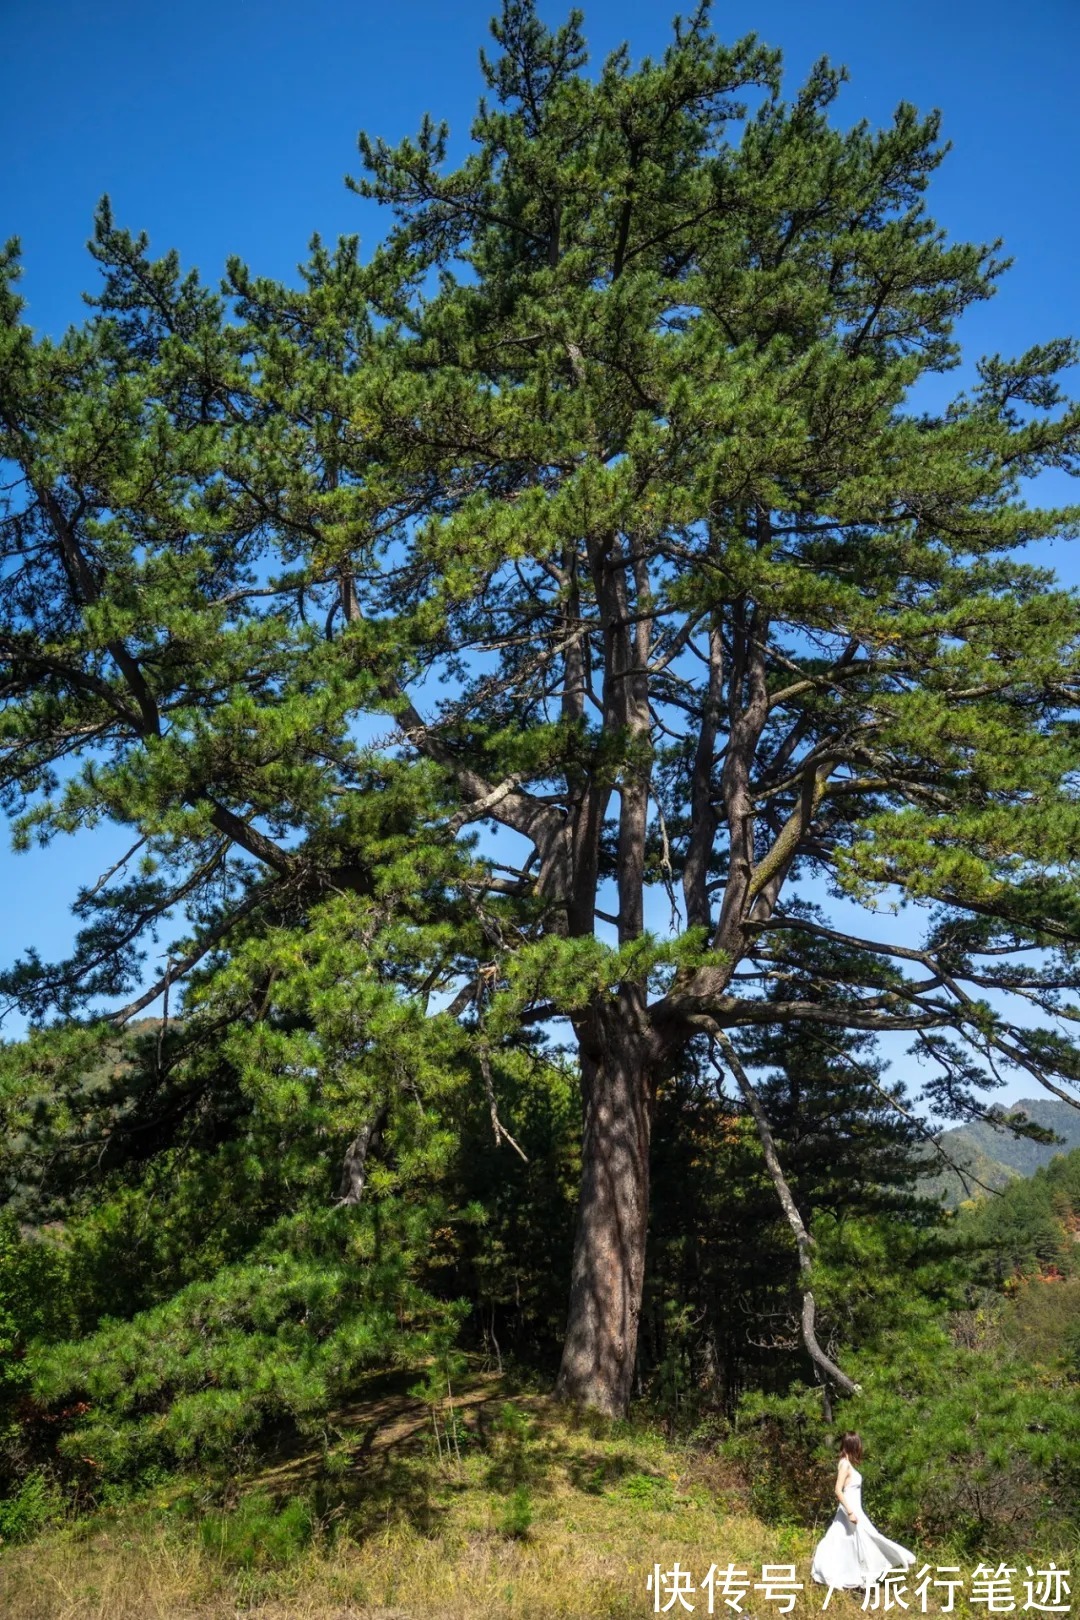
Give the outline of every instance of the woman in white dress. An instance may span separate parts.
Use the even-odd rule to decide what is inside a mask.
[[[861,1499],[862,1476],[856,1465],[862,1460],[862,1441],[856,1432],[846,1432],[842,1438],[835,1490],[839,1507],[825,1534],[816,1547],[811,1570],[812,1580],[833,1588],[863,1588],[879,1582],[888,1569],[908,1568],[915,1563],[915,1555],[877,1530],[863,1511]]]

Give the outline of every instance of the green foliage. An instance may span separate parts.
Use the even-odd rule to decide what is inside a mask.
[[[758,1385],[777,1391],[814,1374],[801,1337],[802,1286],[796,1244],[769,1177],[755,1124],[727,1075],[720,1076],[703,1044],[659,1093],[654,1141],[649,1277],[646,1288],[641,1364],[652,1400],[673,1428],[692,1429],[700,1415],[719,1408],[730,1415],[742,1390]],[[825,1035],[780,1029],[747,1035],[740,1042],[744,1059],[759,1074],[756,1083],[791,1194],[816,1243],[814,1287],[822,1343],[871,1344],[889,1314],[911,1308],[906,1288],[898,1281],[914,1269],[928,1290],[934,1273],[938,1298],[956,1297],[954,1240],[944,1241],[941,1213],[912,1194],[921,1133],[903,1114],[908,1102],[904,1086],[886,1082],[870,1039],[842,1032]],[[814,995],[812,956],[792,957],[792,970],[806,974],[808,996]]]
[[[509,1493],[524,1491],[535,1478],[536,1468],[532,1449],[536,1438],[534,1422],[513,1402],[504,1402],[493,1428],[491,1451],[490,1481],[502,1491]]]
[[[202,1519],[199,1528],[202,1545],[229,1570],[263,1570],[286,1566],[300,1555],[310,1543],[317,1526],[311,1506],[302,1496],[293,1496],[283,1503],[276,1502],[267,1492],[252,1492],[240,1499],[236,1507],[227,1511],[211,1512]]]
[[[7,1400],[28,1382],[23,1360],[28,1343],[40,1336],[55,1336],[65,1325],[66,1256],[51,1235],[21,1234],[16,1216],[9,1212],[0,1212],[0,1401]]]
[[[490,1197],[492,1127],[465,1031],[446,1019],[429,1018],[382,971],[395,952],[420,946],[422,931],[359,897],[341,896],[312,909],[302,937],[286,929],[250,941],[194,987],[185,1019],[163,1050],[160,1027],[125,1044],[119,1061],[85,1071],[86,1043],[45,1033],[7,1053],[13,1111],[45,1070],[64,1106],[33,1118],[22,1151],[48,1162],[65,1142],[68,1167],[106,1133],[112,1151],[87,1180],[45,1185],[65,1211],[62,1245],[22,1244],[19,1254],[55,1256],[64,1269],[59,1298],[82,1338],[41,1331],[26,1372],[64,1467],[84,1495],[175,1463],[232,1466],[283,1428],[318,1431],[361,1369],[433,1362],[440,1400],[459,1366],[448,1348],[469,1309],[458,1290],[483,1272],[478,1314],[485,1326],[496,1303],[515,1297],[519,1324],[546,1287],[537,1258],[523,1296],[520,1274],[536,1236],[530,1200],[569,1200],[559,1172],[574,1106],[568,1078],[535,1053],[511,1051],[494,1066],[505,1109],[525,1142],[556,1151],[498,1166],[505,1196]],[[355,1201],[333,1203],[348,1142],[367,1119],[379,1122]],[[431,950],[442,949],[446,923],[433,923]],[[142,1150],[147,1125],[157,1127],[156,1153]],[[490,1220],[494,1239],[488,1251],[479,1235]]]
[[[650,1029],[682,1048],[711,1007],[729,1023],[756,1023],[751,991],[722,1006],[740,961],[778,985],[789,935],[756,927],[811,873],[864,900],[888,891],[940,904],[925,945],[943,957],[933,1006],[897,956],[832,939],[833,1015],[956,1030],[981,1059],[963,1084],[940,1043],[926,1042],[943,1099],[959,1104],[1010,1044],[1035,1071],[1076,1079],[1070,1043],[1024,1022],[1030,992],[1051,1015],[1074,978],[1077,599],[1020,557],[1025,544],[1076,531],[1077,510],[1028,506],[1021,495],[1042,469],[1076,470],[1080,417],[1061,386],[1077,349],[1064,338],[979,362],[974,385],[935,413],[911,404],[916,384],[957,364],[956,322],[1003,273],[993,246],[952,242],[925,213],[925,189],[944,156],[938,121],[903,103],[886,129],[836,126],[843,75],[820,62],[791,101],[782,99],[780,57],[752,38],[721,44],[701,7],[657,59],[636,65],[621,47],[590,77],[580,17],[551,33],[527,0],[506,0],[468,157],[450,169],[445,129],[431,120],[399,146],[363,136],[357,190],[392,210],[389,235],[364,264],[354,237],[312,245],[296,288],[231,261],[221,294],[98,209],[92,251],[102,277],[89,322],[51,343],[23,324],[15,245],[3,254],[1,452],[21,476],[3,525],[12,565],[0,598],[7,675],[0,781],[19,844],[109,823],[130,835],[129,855],[75,901],[80,930],[70,961],[16,963],[2,982],[35,1021],[98,1007],[141,986],[152,928],[184,914],[161,989],[260,938],[302,937],[327,894],[363,895],[380,914],[383,984],[419,1001],[455,993],[479,966],[497,967],[492,1033],[505,1040],[541,1009],[599,1020],[651,995]],[[533,845],[527,864],[492,884],[493,847],[458,835],[491,819]],[[1007,947],[1037,945],[1061,959],[1019,979],[1002,963]],[[666,942],[645,933],[646,892],[681,906]],[[607,879],[622,887],[617,945],[596,932]],[[779,995],[777,1021],[807,1020],[805,1003]],[[434,696],[427,720],[408,697],[411,682]],[[823,945],[826,919],[801,917]],[[980,996],[949,989],[974,975]]]
[[[379,1220],[358,1222],[343,1210],[306,1215],[274,1227],[243,1263],[217,1271],[210,1281],[192,1284],[161,1305],[75,1341],[38,1348],[32,1358],[35,1394],[45,1404],[85,1402],[89,1409],[59,1439],[58,1452],[85,1480],[121,1478],[154,1462],[171,1461],[235,1462],[268,1424],[319,1431],[329,1409],[363,1370],[376,1366],[408,1365],[433,1351],[461,1314],[430,1296],[411,1277],[417,1248],[428,1234],[431,1211],[393,1213],[383,1208]]]
[[[969,1552],[1006,1551],[1020,1532],[1028,1545],[1052,1545],[1075,1534],[1075,1502],[1080,1473],[1080,1435],[1074,1394],[992,1344],[977,1351],[954,1345],[943,1324],[914,1336],[889,1333],[876,1356],[848,1354],[847,1365],[863,1386],[857,1404],[845,1403],[834,1424],[824,1424],[817,1392],[747,1396],[740,1417],[740,1433],[730,1447],[751,1478],[754,1507],[766,1517],[820,1522],[829,1504],[839,1432],[857,1426],[865,1446],[864,1473],[869,1510],[899,1536],[948,1542]]]
[[[499,1521],[499,1526],[503,1535],[511,1539],[526,1539],[534,1516],[531,1494],[526,1484],[518,1484],[507,1499]]]
[[[654,1508],[669,1509],[673,1506],[674,1493],[670,1481],[650,1473],[638,1472],[629,1474],[621,1480],[618,1487],[619,1493],[631,1501]]]
[[[738,1463],[749,1486],[750,1505],[767,1522],[801,1522],[813,1516],[828,1483],[828,1440],[816,1391],[803,1390],[782,1396],[752,1391],[742,1399],[735,1431],[725,1442],[725,1452]]]
[[[493,1054],[492,1071],[501,1117],[529,1159],[524,1163],[505,1142],[496,1142],[488,1110],[471,1111],[463,1123],[460,1150],[448,1182],[447,1196],[457,1208],[477,1211],[477,1219],[457,1223],[454,1246],[444,1240],[445,1265],[439,1267],[444,1287],[475,1302],[470,1334],[497,1368],[503,1355],[516,1359],[520,1372],[531,1365],[547,1370],[557,1356],[566,1319],[566,1278],[569,1272],[580,1161],[580,1094],[576,1068],[563,1058],[513,1050]]]
[[[1050,1269],[1061,1275],[1070,1275],[1076,1270],[1075,1247],[1071,1233],[1066,1234],[1054,1205],[1054,1191],[1061,1181],[1060,1173],[1054,1174],[1054,1165],[1068,1161],[1059,1158],[1030,1178],[1012,1182],[999,1197],[984,1199],[965,1209],[963,1227],[972,1242],[984,1252],[983,1275],[1000,1283],[1013,1275],[1036,1273]]]
[[[1007,1550],[1021,1532],[1031,1546],[1058,1546],[1076,1534],[1075,1507],[1080,1487],[1080,1422],[1074,1393],[1077,1286],[1054,1272],[1044,1280],[1020,1275],[1032,1255],[1028,1236],[1045,1232],[1052,1187],[1060,1196],[1056,1237],[1060,1243],[1080,1212],[1079,1152],[1056,1159],[1031,1182],[1012,1182],[1002,1195],[960,1211],[943,1235],[876,1218],[820,1225],[814,1294],[839,1333],[843,1364],[862,1392],[844,1400],[832,1424],[824,1421],[817,1391],[794,1388],[784,1396],[757,1393],[742,1400],[732,1450],[747,1471],[758,1510],[770,1516],[808,1519],[819,1515],[827,1499],[839,1431],[854,1426],[863,1437],[867,1460],[863,1466],[870,1510],[899,1534],[945,1540],[966,1551]]]
[[[0,1338],[11,1353],[0,1400],[20,1398],[18,1466],[50,1446],[84,1494],[178,1461],[228,1468],[283,1428],[318,1430],[363,1367],[448,1363],[456,1334],[546,1357],[561,1333],[575,1182],[656,1111],[657,1206],[642,1363],[676,1408],[717,1387],[728,1411],[755,1381],[780,1400],[806,1368],[790,1328],[798,1294],[794,1252],[745,1118],[703,1081],[708,1031],[722,1026],[757,1074],[796,1199],[815,1235],[814,1284],[828,1341],[863,1359],[870,1430],[895,1447],[906,1414],[958,1424],[960,1371],[943,1327],[963,1266],[903,1191],[911,1146],[870,1036],[915,1030],[939,1110],[970,1117],[1003,1060],[1063,1088],[1080,1083],[1078,1048],[1054,1026],[1075,995],[1080,924],[1080,599],[1022,557],[1025,545],[1078,533],[1080,510],[1027,504],[1038,474],[1080,465],[1080,410],[1063,392],[1078,347],[1060,338],[978,364],[973,385],[933,411],[919,385],[957,365],[956,322],[1002,274],[995,246],[954,242],[925,213],[926,185],[944,157],[938,122],[903,103],[884,130],[834,123],[843,76],[823,63],[784,101],[779,56],[750,37],[724,46],[699,7],[655,61],[618,49],[591,75],[578,15],[553,34],[527,0],[506,0],[467,157],[451,169],[445,128],[430,121],[398,147],[363,136],[357,190],[392,210],[388,235],[364,263],[355,237],[313,242],[295,288],[231,260],[219,293],[98,207],[91,250],[101,276],[88,321],[54,342],[25,325],[14,243],[0,258],[0,457],[14,474],[0,517],[0,799],[18,849],[106,827],[124,839],[112,869],[86,868],[69,958],[26,956],[0,973],[0,993],[31,1020],[30,1040],[0,1050],[0,1190],[26,1225],[63,1231],[55,1246],[0,1231]],[[1068,1270],[1054,1182],[964,1226],[985,1288],[1024,1268]],[[851,903],[916,902],[927,916],[919,950],[863,939],[805,900],[805,884]],[[1029,1421],[1030,1371],[998,1403],[977,1365],[976,1478]],[[1066,1418],[1060,1458],[1032,1440],[1030,1466],[1072,1477]],[[903,1464],[892,1505],[910,1516],[921,1450]],[[581,1165],[578,1075],[585,1076],[591,1161]],[[619,1062],[628,1104],[602,1106]],[[658,902],[670,908],[669,938],[646,929]],[[569,1019],[579,1065],[555,1047]],[[644,1152],[629,1203],[645,1208]],[[50,1277],[55,1317],[31,1303]],[[510,1476],[524,1441],[500,1439]],[[764,1350],[747,1321],[779,1326]],[[890,1357],[902,1386],[879,1387]]]
[[[65,1506],[63,1496],[55,1480],[44,1469],[35,1469],[24,1476],[18,1487],[10,1496],[0,1499],[0,1545],[31,1541],[45,1529],[62,1519]]]
[[[0,1492],[13,1491],[9,1501],[0,1500],[0,1537],[20,1540],[51,1515],[55,1480],[33,1467],[33,1449],[26,1446],[22,1423],[28,1402],[33,1397],[34,1381],[28,1351],[37,1339],[58,1337],[75,1325],[70,1299],[68,1259],[52,1233],[22,1235],[14,1213],[0,1211]]]
[[[1080,1310],[1073,1315],[1062,1336],[1062,1351],[1069,1377],[1074,1382],[1080,1382]]]

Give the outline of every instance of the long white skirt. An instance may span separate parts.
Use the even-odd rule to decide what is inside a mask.
[[[915,1562],[915,1555],[903,1546],[888,1539],[860,1511],[857,1524],[853,1526],[844,1510],[839,1508],[815,1550],[811,1572],[812,1580],[838,1589],[862,1587],[879,1582],[889,1568],[909,1568]]]

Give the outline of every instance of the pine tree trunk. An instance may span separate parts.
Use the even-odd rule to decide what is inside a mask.
[[[620,1017],[607,1017],[595,1053],[582,1052],[581,1064],[584,1099],[582,1170],[567,1330],[555,1394],[579,1406],[593,1408],[612,1416],[624,1415],[630,1398],[642,1301],[649,1194],[649,1159],[652,1106],[652,1087],[648,1042]]]

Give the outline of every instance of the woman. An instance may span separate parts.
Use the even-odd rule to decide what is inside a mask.
[[[815,1549],[811,1573],[813,1581],[835,1588],[866,1587],[880,1581],[888,1568],[910,1567],[916,1561],[913,1553],[882,1535],[864,1513],[861,1501],[862,1476],[856,1465],[862,1460],[862,1441],[856,1432],[846,1432],[842,1438],[835,1490],[839,1506],[825,1534]]]

